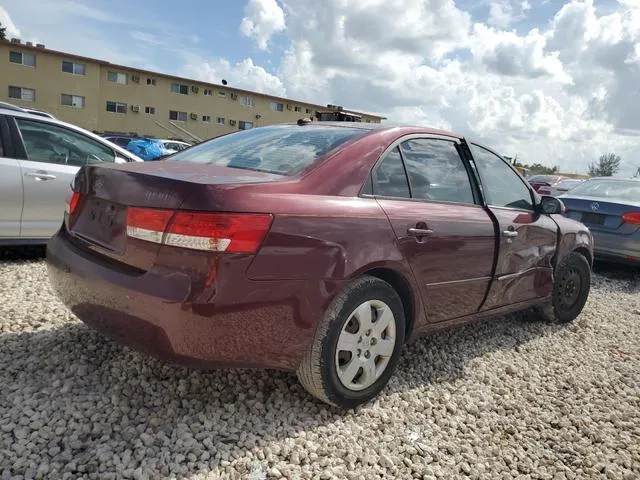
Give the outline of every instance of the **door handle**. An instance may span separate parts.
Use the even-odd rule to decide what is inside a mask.
[[[412,236],[419,237],[430,236],[434,231],[426,228],[415,228],[411,227],[413,228],[408,228],[407,233]]]
[[[518,236],[518,232],[513,230],[506,230],[504,231],[503,232],[503,236],[510,239]]]
[[[33,178],[38,181],[44,181],[49,180],[56,179],[55,175],[44,172],[28,172],[24,174],[27,177]]]

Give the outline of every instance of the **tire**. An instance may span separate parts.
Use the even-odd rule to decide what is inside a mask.
[[[405,314],[402,302],[396,291],[387,283],[375,277],[363,276],[353,282],[333,300],[317,328],[313,341],[305,353],[297,373],[299,381],[310,394],[324,402],[342,408],[353,408],[372,399],[386,386],[398,363],[405,336]]]
[[[557,266],[554,273],[554,281],[551,302],[537,309],[545,320],[554,321],[558,323],[567,323],[573,320],[581,313],[588,298],[591,282],[591,268],[587,259],[579,253],[571,252]]]

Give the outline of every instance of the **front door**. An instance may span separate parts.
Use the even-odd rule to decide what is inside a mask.
[[[557,224],[548,216],[535,212],[532,190],[510,165],[497,155],[478,145],[470,144],[470,148],[481,179],[486,203],[498,222],[500,235],[498,259],[494,281],[482,310],[521,302],[550,295],[553,281],[553,272],[552,261],[555,254],[557,242]]]
[[[4,117],[0,115],[0,238],[18,239],[20,232],[20,222],[23,204],[23,186],[20,166],[17,160],[11,157],[9,150],[10,139],[7,125]]]
[[[439,322],[478,312],[490,284],[495,252],[495,231],[491,217],[476,201],[465,165],[459,155],[455,139],[438,138],[414,138],[403,142],[389,152],[373,171],[373,192],[389,219],[396,235],[399,248],[409,263],[420,287],[429,324]]]
[[[74,131],[55,124],[16,117],[15,121],[23,141],[25,151],[28,158],[19,160],[22,173],[22,179],[24,186],[24,205],[21,226],[21,238],[50,238],[62,224],[66,198],[75,175],[81,166],[90,163],[115,162],[115,155],[113,150],[92,139]]]

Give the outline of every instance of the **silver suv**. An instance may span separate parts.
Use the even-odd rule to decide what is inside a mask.
[[[45,112],[32,111],[0,101],[0,245],[15,244],[44,244],[56,231],[62,223],[65,203],[73,178],[82,165],[107,162],[115,163],[142,162],[141,159],[124,149],[94,134],[71,124],[57,120]]]

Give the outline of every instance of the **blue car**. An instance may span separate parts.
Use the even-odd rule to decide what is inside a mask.
[[[581,222],[588,227],[594,237],[595,257],[603,260],[640,266],[640,179],[630,179],[607,177],[591,178],[577,186],[567,193],[558,197],[564,204],[566,208],[565,216]]]
[[[168,149],[162,141],[158,139],[144,138],[134,138],[127,143],[125,148],[139,157],[146,161],[156,160],[176,152],[173,150]]]

